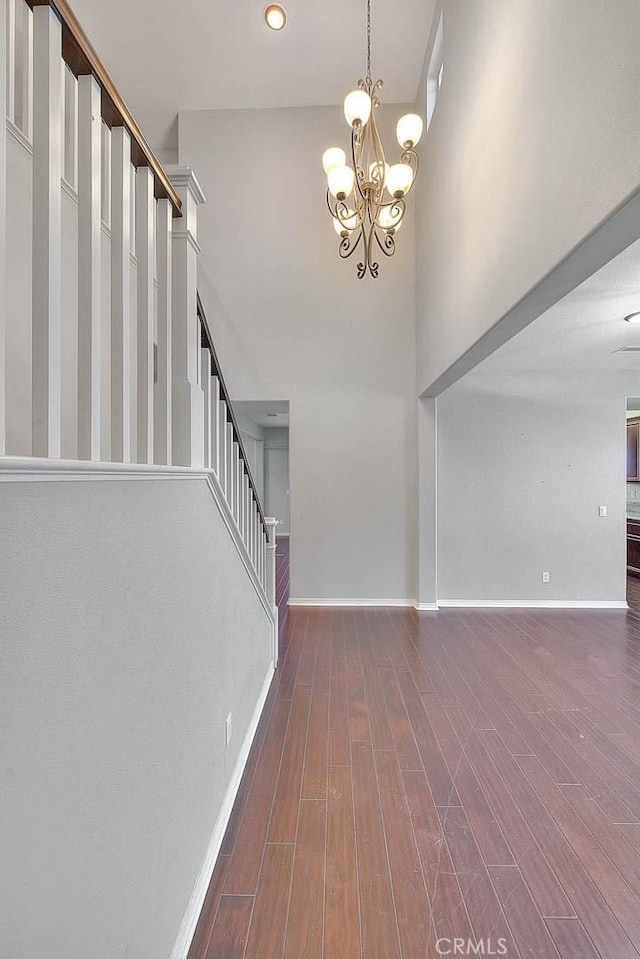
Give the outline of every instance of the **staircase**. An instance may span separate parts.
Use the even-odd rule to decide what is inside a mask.
[[[7,25],[0,48],[0,634],[0,721],[9,734],[2,776],[2,822],[12,822],[1,892],[8,918],[2,946],[13,957],[180,959],[186,955],[277,659],[275,520],[265,519],[198,291],[197,208],[206,201],[193,169],[161,166],[66,1],[0,0],[0,22]]]

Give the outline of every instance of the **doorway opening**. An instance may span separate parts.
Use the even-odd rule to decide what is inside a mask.
[[[626,436],[627,443],[626,450],[627,473],[626,477],[627,499],[627,604],[635,611],[640,612],[640,398],[627,398],[627,409]]]
[[[242,439],[254,480],[266,516],[275,517],[278,521],[276,532],[276,553],[277,565],[276,600],[280,610],[280,620],[284,619],[289,593],[290,482],[289,477],[289,401],[234,401],[234,407]]]

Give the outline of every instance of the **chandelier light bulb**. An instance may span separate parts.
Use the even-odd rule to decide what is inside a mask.
[[[399,163],[391,166],[388,172],[386,182],[386,188],[392,196],[399,198],[405,195],[411,187],[413,180],[413,170],[407,163]]]
[[[342,200],[352,192],[354,184],[354,175],[353,171],[350,167],[343,165],[332,169],[328,175],[328,184],[330,193],[337,199]]]
[[[346,162],[346,156],[345,151],[337,147],[331,147],[324,152],[322,158],[322,162],[325,173],[328,176],[331,171],[338,167],[345,166]]]
[[[397,124],[396,132],[398,143],[403,149],[407,147],[412,148],[416,146],[421,138],[423,130],[423,122],[420,116],[416,114],[407,114],[400,118]]]
[[[381,208],[377,221],[380,227],[386,231],[391,230],[398,232],[402,225],[402,214],[400,210],[398,210],[395,216],[392,214],[393,206],[386,206]]]
[[[347,123],[351,128],[356,121],[360,121],[363,126],[368,122],[371,112],[371,99],[368,93],[363,90],[354,90],[347,95],[344,102],[344,115]]]
[[[286,12],[279,4],[273,4],[266,7],[264,14],[267,25],[273,30],[278,31],[284,28],[286,21]]]

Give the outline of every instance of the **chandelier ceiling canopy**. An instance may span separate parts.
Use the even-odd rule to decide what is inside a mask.
[[[335,231],[340,237],[339,254],[342,259],[350,258],[360,247],[361,259],[357,264],[357,276],[361,279],[368,273],[374,278],[378,276],[379,265],[376,259],[378,249],[389,258],[395,251],[395,236],[401,227],[406,210],[406,197],[415,181],[419,163],[415,148],[422,135],[423,121],[417,114],[407,114],[398,121],[396,135],[401,150],[398,163],[391,165],[386,161],[381,139],[376,124],[375,113],[380,104],[378,93],[383,87],[383,80],[373,81],[371,77],[371,0],[367,0],[366,22],[367,26],[367,76],[358,82],[358,88],[347,95],[344,102],[345,119],[351,130],[351,165],[347,164],[346,152],[338,147],[331,147],[324,152],[322,162],[328,180],[327,203]]]

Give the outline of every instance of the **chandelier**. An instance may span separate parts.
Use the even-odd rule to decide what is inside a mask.
[[[378,93],[383,87],[383,80],[371,81],[371,0],[367,0],[367,76],[358,82],[358,89],[349,93],[344,102],[345,119],[351,128],[351,166],[347,165],[345,152],[340,147],[332,147],[323,152],[322,163],[328,179],[327,203],[335,231],[340,237],[339,254],[342,259],[350,258],[360,246],[362,258],[357,264],[357,275],[360,280],[368,273],[374,278],[378,276],[377,249],[390,258],[395,252],[395,236],[402,224],[406,210],[405,198],[414,183],[419,163],[415,147],[421,138],[423,127],[422,119],[417,114],[407,114],[398,121],[396,133],[401,152],[399,162],[393,165],[387,164],[374,113],[380,104]]]

